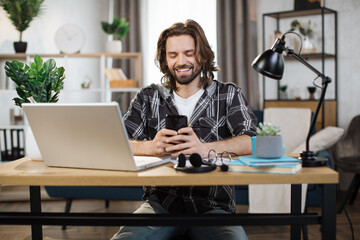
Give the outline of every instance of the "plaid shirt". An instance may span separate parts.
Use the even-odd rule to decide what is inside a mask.
[[[225,84],[214,80],[210,86],[206,89],[196,105],[189,122],[189,126],[191,126],[201,142],[209,142],[226,139],[231,137],[245,134],[251,136],[256,136],[256,118],[245,100],[239,87],[231,83]],[[128,112],[124,117],[124,121],[126,126],[129,138],[137,140],[152,140],[158,131],[165,127],[165,116],[168,114],[179,114],[176,107],[172,91],[159,84],[153,84],[140,90],[132,101]],[[211,186],[201,187],[197,186],[185,187],[152,187],[145,187],[144,201],[150,195],[156,195],[162,205],[170,212],[201,213],[215,209],[222,209],[231,213],[235,211],[235,203],[234,188],[230,186]]]

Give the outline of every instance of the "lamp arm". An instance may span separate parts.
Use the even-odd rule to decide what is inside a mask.
[[[302,63],[316,74],[321,78],[324,79],[327,77],[312,66],[305,60],[299,55],[296,53],[291,49],[287,49],[284,51],[286,51],[288,55],[290,55],[300,62]]]
[[[302,63],[311,70],[319,76],[322,80],[322,90],[320,98],[313,118],[311,122],[310,128],[306,139],[306,152],[310,152],[309,145],[311,134],[312,132],[315,127],[317,118],[320,111],[321,106],[323,103],[328,84],[331,82],[331,79],[323,74],[313,67],[305,60],[299,55],[295,53],[292,49],[286,49],[284,50],[288,53],[287,54],[292,56],[297,60]]]

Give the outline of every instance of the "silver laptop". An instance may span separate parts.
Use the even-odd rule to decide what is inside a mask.
[[[132,171],[136,171],[162,164],[170,161],[169,157],[164,158],[140,156],[133,156],[132,151],[121,115],[120,109],[117,103],[114,102],[110,103],[78,103],[74,104],[62,103],[34,103],[23,104],[23,108],[41,153],[44,163],[48,166],[82,168],[116,170]]]

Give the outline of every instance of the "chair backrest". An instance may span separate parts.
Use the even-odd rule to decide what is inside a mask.
[[[360,156],[360,115],[357,115],[351,120],[348,128],[347,131],[339,141],[334,145],[328,149],[329,153],[331,154],[335,161],[338,159],[345,157],[358,156]]]
[[[301,144],[305,142],[310,127],[311,117],[311,110],[308,108],[265,108],[264,111],[264,122],[269,122],[275,124],[281,125],[281,132],[283,143],[285,146],[285,153],[290,153]]]

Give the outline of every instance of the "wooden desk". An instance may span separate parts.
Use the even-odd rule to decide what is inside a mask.
[[[65,222],[69,225],[99,225],[106,226],[129,225],[156,225],[160,226],[177,225],[279,225],[291,225],[291,239],[300,239],[301,233],[301,224],[322,224],[322,239],[332,240],[336,238],[336,185],[338,181],[338,173],[326,167],[314,168],[304,168],[296,174],[274,174],[222,172],[218,170],[209,173],[191,174],[174,171],[171,163],[139,172],[131,172],[64,168],[46,167],[42,161],[33,161],[27,157],[0,166],[0,184],[17,185],[30,185],[31,213],[0,213],[0,224],[32,224],[32,239],[42,239],[41,225],[61,225]],[[115,214],[98,214],[76,213],[71,214],[57,213],[41,213],[40,186],[141,186],[146,185],[169,186],[192,186],[221,185],[247,185],[250,184],[292,184],[291,214],[252,214],[214,215],[210,216],[198,215],[183,215]],[[314,184],[319,184],[323,186],[323,206],[321,215],[313,214],[301,214],[301,183]]]

